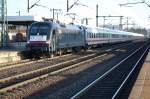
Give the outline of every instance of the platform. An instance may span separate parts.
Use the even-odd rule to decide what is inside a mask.
[[[5,63],[10,62],[17,61],[21,60],[21,58],[19,54],[20,51],[18,50],[13,50],[9,49],[11,50],[6,49],[8,50],[0,49],[0,63]]]
[[[150,52],[149,52],[141,69],[137,79],[135,83],[133,88],[132,89],[128,99],[150,99]]]

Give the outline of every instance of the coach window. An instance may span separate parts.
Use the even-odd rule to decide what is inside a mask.
[[[93,38],[93,33],[91,33],[91,38]]]
[[[103,32],[103,38],[105,38],[105,34]]]
[[[122,38],[126,38],[126,36],[124,35],[122,35]]]
[[[93,38],[95,38],[95,33],[93,33]]]
[[[99,38],[101,38],[101,33],[99,33]]]
[[[99,33],[99,38],[101,38],[101,33]]]
[[[105,35],[105,38],[107,38],[107,34],[103,34]]]
[[[88,38],[91,38],[91,36],[89,32],[88,33]]]
[[[93,33],[93,38],[95,38],[95,33]]]
[[[88,38],[90,38],[90,33],[88,33]]]
[[[93,38],[92,36],[93,39],[94,37],[94,33],[92,33]]]
[[[116,38],[116,34],[112,34],[112,38]]]
[[[92,37],[92,35],[89,31],[90,37],[91,39]]]
[[[107,34],[107,38],[109,38],[109,34]]]
[[[88,31],[88,38],[91,38],[91,35]]]
[[[99,36],[98,32],[96,35],[96,38],[100,37]]]
[[[99,34],[100,34],[98,31],[98,37],[99,39]]]
[[[91,38],[92,37],[90,31],[89,34],[89,38]]]
[[[94,38],[96,38],[96,33],[94,33]]]
[[[105,38],[105,34],[103,32],[103,38]]]
[[[100,35],[99,36],[100,33],[98,31],[98,39]]]

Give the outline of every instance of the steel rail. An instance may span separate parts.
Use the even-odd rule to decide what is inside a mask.
[[[135,51],[131,54],[122,60],[114,66],[112,67],[114,68],[112,68],[106,72],[98,78],[88,85],[83,89],[81,90],[73,96],[69,99],[76,99],[80,97],[82,95],[89,89],[96,84],[96,83],[107,75],[120,65],[122,63],[125,61],[137,52],[142,48],[146,45],[144,45],[142,46]]]
[[[25,65],[31,64],[39,62],[48,61],[53,60],[58,58],[68,56],[73,54],[66,54],[68,55],[58,56],[56,57],[43,59],[35,61],[30,61],[26,63],[22,64],[20,64],[14,65],[16,64],[8,66],[4,66],[0,68],[0,71],[3,70],[14,68],[19,67],[23,67]]]
[[[12,76],[6,78],[0,79],[0,84],[4,84],[8,82],[11,82],[15,80],[26,78],[29,76],[35,75],[38,74],[43,73],[51,69],[56,68],[59,66],[62,66],[67,64],[72,63],[75,61],[82,60],[82,59],[94,56],[96,54],[91,54],[80,58],[74,59],[60,63],[52,65],[42,68],[32,71],[27,72],[20,74]]]
[[[63,71],[65,71],[72,68],[79,66],[79,65],[84,63],[87,62],[88,62],[94,59],[99,58],[108,54],[104,54],[99,56],[93,57],[84,61],[82,61],[78,63],[72,65],[68,67],[63,68],[59,70],[54,71],[43,75],[41,75],[32,79],[26,80],[22,82],[9,86],[5,88],[0,89],[0,93],[4,93],[13,89],[15,89],[19,87],[23,86],[36,81],[40,79],[43,79],[51,75],[54,75]]]
[[[130,76],[131,76],[133,72],[136,68],[141,60],[148,50],[150,46],[150,44],[146,49],[142,55],[136,63],[132,69],[123,82],[117,90],[113,96],[112,99],[115,99],[125,84]]]

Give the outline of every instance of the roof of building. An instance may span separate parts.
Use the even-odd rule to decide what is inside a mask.
[[[27,26],[34,22],[35,22],[34,16],[7,16],[7,18],[8,24],[21,25],[26,25]],[[2,22],[0,18],[0,24]]]

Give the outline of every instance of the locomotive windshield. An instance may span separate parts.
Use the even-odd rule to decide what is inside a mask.
[[[35,41],[33,42],[40,41],[46,41],[48,39],[50,32],[49,34],[50,30],[50,25],[47,23],[41,22],[36,23],[32,24],[29,30],[29,41]]]
[[[49,31],[49,25],[47,24],[41,23],[37,23],[39,24],[35,24],[31,26],[30,30],[30,34],[33,35],[37,35],[37,33],[40,35],[46,35]]]

